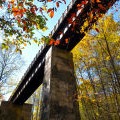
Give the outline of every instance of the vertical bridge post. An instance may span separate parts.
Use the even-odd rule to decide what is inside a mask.
[[[75,99],[75,95],[77,91],[76,88],[76,82],[74,74],[74,69],[73,64],[72,53],[69,52],[58,48],[54,46],[55,47],[51,47],[47,53],[45,59],[45,69],[43,83],[42,97],[41,114],[41,119],[39,120],[80,120],[79,111],[79,106],[76,100]]]

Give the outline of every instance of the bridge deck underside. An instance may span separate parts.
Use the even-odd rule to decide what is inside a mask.
[[[33,93],[42,83],[44,75],[44,67],[45,65],[44,56],[50,47],[51,46],[46,46],[36,57],[32,63],[29,67],[28,69],[22,78],[22,79],[17,87],[9,99],[9,101],[13,101],[11,102],[18,104],[23,104]]]
[[[60,38],[60,44],[58,46],[59,48],[64,49],[70,51],[74,48],[81,39],[85,36],[85,32],[86,32],[91,29],[92,25],[101,17],[101,14],[105,14],[110,7],[114,4],[116,0],[100,0],[100,2],[89,3],[91,2],[82,3],[82,1],[76,0],[76,1],[73,5],[73,6],[68,12],[60,24],[58,24],[58,28],[55,31],[52,37],[52,38],[56,40]],[[82,27],[86,21],[90,24],[84,28],[84,31],[81,31]],[[66,43],[65,39],[67,39],[69,40],[67,44]],[[64,32],[66,28],[68,29],[66,30],[68,31]],[[62,33],[63,35],[59,34]],[[62,37],[59,36],[61,35]],[[95,1],[97,0],[93,0]],[[91,17],[92,15],[92,19]],[[64,14],[63,15],[64,17]]]

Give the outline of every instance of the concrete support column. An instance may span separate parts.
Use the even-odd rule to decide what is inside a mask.
[[[80,120],[79,112],[79,108],[78,104],[75,99],[76,89],[76,81],[74,75],[74,69],[72,57],[72,53],[69,52],[55,47],[51,47],[46,55],[45,62],[45,70],[43,83],[42,100],[41,115],[41,119],[39,120]]]
[[[32,110],[32,105],[30,104],[17,105],[12,103],[12,102],[7,101],[3,101],[1,104],[0,109],[0,120],[31,120]]]

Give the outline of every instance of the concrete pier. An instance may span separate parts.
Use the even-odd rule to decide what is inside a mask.
[[[0,108],[0,120],[31,120],[32,110],[32,105],[30,104],[17,105],[12,103],[8,101],[2,101]]]
[[[76,80],[74,74],[74,70],[72,53],[69,52],[52,46],[46,55],[45,62],[45,68],[43,84],[42,99],[41,115],[41,119],[39,120],[80,120],[79,109],[79,107],[77,102],[75,99],[75,95],[77,91],[76,88]]]

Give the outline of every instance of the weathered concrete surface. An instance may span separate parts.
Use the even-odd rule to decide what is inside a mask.
[[[12,102],[7,101],[3,101],[1,104],[0,109],[0,120],[31,120],[32,105],[30,104],[17,105],[10,103]]]
[[[72,57],[72,53],[68,52],[64,50],[59,49],[55,47],[51,47],[46,56],[45,70],[43,84],[43,92],[42,96],[43,96],[42,102],[41,113],[41,120],[80,120],[79,112],[79,108],[78,104],[75,99],[76,89],[76,81],[74,75],[74,69]]]

